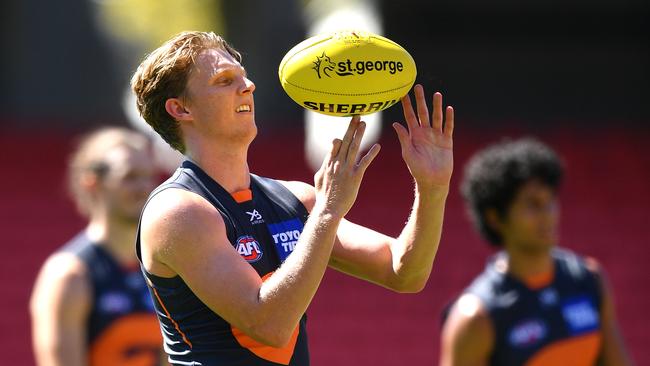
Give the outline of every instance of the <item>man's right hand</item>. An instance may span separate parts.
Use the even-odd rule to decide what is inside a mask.
[[[380,145],[374,144],[364,157],[358,159],[360,145],[365,129],[365,122],[360,121],[360,116],[354,116],[342,140],[336,138],[332,143],[331,150],[326,156],[321,167],[314,175],[316,195],[315,210],[319,209],[338,218],[344,217],[355,202],[362,178],[367,168],[380,151]]]

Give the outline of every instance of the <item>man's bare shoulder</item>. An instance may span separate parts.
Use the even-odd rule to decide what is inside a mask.
[[[298,198],[309,211],[314,207],[315,201],[314,187],[307,183],[299,181],[289,181],[277,180],[282,184]]]
[[[52,276],[61,278],[70,277],[76,278],[79,277],[85,278],[88,274],[88,269],[83,260],[73,253],[64,251],[56,252],[50,255],[43,265],[42,271],[52,275]]]
[[[198,225],[204,222],[209,223],[214,223],[215,221],[223,221],[217,209],[205,199],[196,193],[176,188],[170,188],[160,192],[150,199],[143,213],[142,220],[143,231],[153,229],[166,231],[191,230],[194,225]]]
[[[602,275],[603,269],[602,265],[601,264],[596,258],[588,256],[584,256],[583,258],[584,260],[585,266],[589,272],[593,274],[598,276]]]
[[[72,253],[64,252],[58,252],[53,254],[46,260],[41,269],[34,287],[31,300],[32,311],[42,306],[51,307],[77,305],[88,302],[90,298],[91,288],[88,269],[85,263],[77,256]]]
[[[463,338],[476,339],[488,336],[492,333],[492,326],[488,311],[479,297],[470,293],[466,293],[459,298],[452,307],[444,328],[444,336],[452,339]]]
[[[160,192],[150,199],[142,215],[141,230],[141,240],[142,260],[146,270],[151,273],[167,277],[172,276],[179,271],[180,261],[191,261],[193,257],[211,249],[213,243],[227,242],[226,230],[223,218],[217,209],[205,199],[196,193],[180,189],[171,188]]]
[[[486,307],[481,299],[476,295],[469,293],[465,293],[456,301],[452,308],[452,311],[450,315],[467,322],[479,322],[489,318]]]
[[[486,308],[478,296],[471,294],[463,294],[453,306],[443,329],[442,337],[441,366],[482,365],[486,364],[494,343],[494,334],[491,321]]]

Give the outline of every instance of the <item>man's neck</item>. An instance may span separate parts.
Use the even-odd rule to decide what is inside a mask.
[[[227,192],[232,193],[250,188],[250,173],[247,161],[247,147],[238,150],[225,148],[203,149],[204,150],[196,149],[187,152],[187,156],[194,162],[213,179],[223,187]]]
[[[135,241],[137,230],[137,223],[131,223],[116,222],[106,217],[94,217],[90,222],[86,228],[86,233],[91,240],[103,246],[116,260],[120,264],[125,267],[130,267],[137,264],[137,259],[135,255]]]
[[[537,279],[553,273],[554,269],[553,261],[550,250],[530,251],[526,251],[508,248],[507,272],[517,279],[527,283],[534,279]]]

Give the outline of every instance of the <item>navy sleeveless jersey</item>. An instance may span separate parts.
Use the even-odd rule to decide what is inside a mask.
[[[82,260],[86,267],[92,292],[92,304],[87,323],[88,363],[92,366],[113,365],[118,366],[141,365],[159,365],[162,352],[162,339],[159,325],[156,318],[145,280],[137,267],[131,269],[122,267],[100,244],[92,242],[84,233],[80,233],[63,247],[61,251],[73,254]]]
[[[540,288],[533,289],[506,273],[495,268],[495,262],[508,254],[503,252],[496,255],[489,261],[483,273],[465,291],[479,297],[489,313],[495,333],[495,344],[489,365],[554,365],[561,364],[584,365],[593,365],[598,354],[600,345],[601,286],[598,276],[587,268],[583,259],[568,250],[554,248],[552,255],[554,262],[554,275],[551,282]]]
[[[288,345],[282,348],[275,348],[257,342],[230,324],[210,309],[194,294],[180,276],[164,278],[148,273],[142,268],[145,275],[149,280],[150,290],[162,329],[169,360],[174,365],[236,366],[309,365],[309,359],[306,329],[306,314],[302,317]],[[215,181],[191,161],[184,161],[179,169],[164,183],[151,193],[150,199],[164,189],[177,188],[196,193],[212,204],[220,212],[225,224],[228,238],[236,251],[256,270],[260,277],[264,279],[275,271],[292,251],[302,231],[308,212],[299,200],[280,183],[270,179],[251,175],[250,199],[238,202]],[[136,241],[137,254],[140,259],[140,233]]]

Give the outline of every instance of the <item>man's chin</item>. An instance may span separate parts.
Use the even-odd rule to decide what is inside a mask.
[[[544,255],[550,252],[556,245],[555,241],[549,242],[551,241],[542,241],[544,242],[528,243],[528,245],[522,246],[522,250],[531,255]]]
[[[140,211],[136,212],[124,212],[115,216],[116,218],[121,224],[131,226],[137,226],[139,222],[140,216]]]

